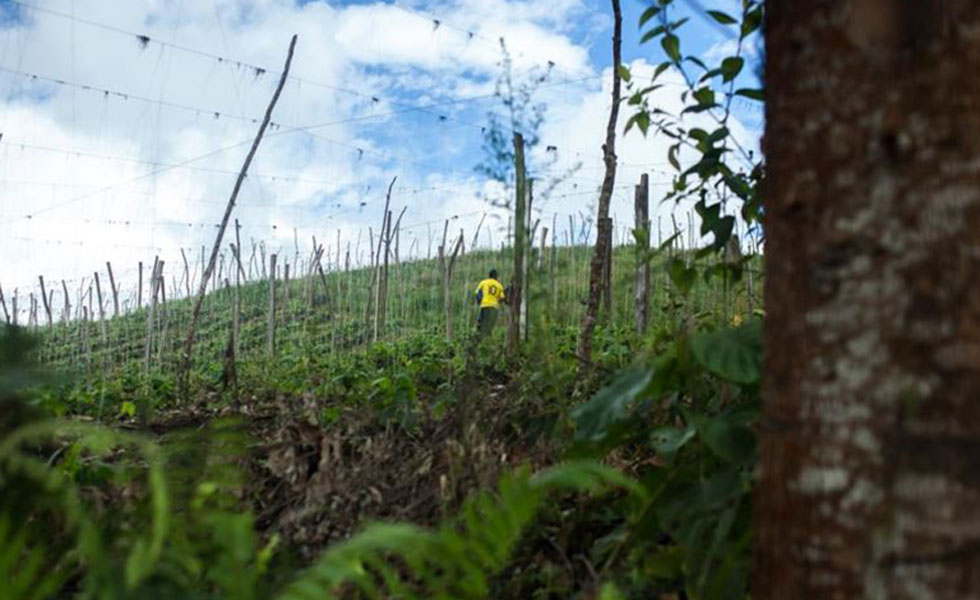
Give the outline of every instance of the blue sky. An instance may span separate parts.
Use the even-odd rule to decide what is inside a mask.
[[[513,56],[516,79],[536,83],[535,99],[548,105],[540,146],[529,158],[543,180],[579,166],[539,203],[541,220],[591,215],[602,170],[600,147],[609,107],[611,11],[601,0],[472,0],[335,2],[283,0],[30,0],[26,9],[9,0],[0,0],[0,240],[6,260],[0,266],[0,286],[28,288],[41,272],[48,278],[78,281],[107,260],[126,261],[124,272],[158,254],[179,263],[180,249],[197,249],[210,239],[237,170],[276,81],[291,33],[300,37],[290,78],[258,155],[236,209],[246,239],[261,240],[271,248],[293,248],[295,236],[307,250],[312,236],[333,242],[340,230],[342,246],[366,248],[369,227],[377,227],[386,184],[397,174],[393,205],[406,208],[405,222],[421,249],[446,217],[471,231],[485,212],[491,230],[506,228],[506,213],[489,206],[483,198],[504,198],[509,191],[475,174],[487,111],[500,107],[493,95],[500,56],[497,38],[504,36]],[[669,180],[665,141],[629,134],[619,142],[620,173],[613,209],[625,232],[632,185],[643,171],[651,175],[655,196]],[[681,35],[685,52],[717,60],[727,39],[685,0],[677,0],[676,17],[691,16]],[[624,61],[646,74],[664,58],[658,42],[640,46],[637,21],[646,4],[624,0]],[[762,124],[760,106],[738,101],[735,115],[745,140],[756,139]],[[703,5],[732,12],[737,0],[700,0]],[[655,99],[667,106],[677,103],[676,85]],[[753,86],[751,68],[744,85]],[[150,36],[145,46],[135,35]]]

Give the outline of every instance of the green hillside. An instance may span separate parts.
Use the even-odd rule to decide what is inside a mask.
[[[266,279],[222,286],[206,295],[194,356],[196,390],[209,390],[220,376],[238,305],[239,325],[236,359],[250,385],[261,385],[265,377],[277,391],[322,393],[322,375],[353,356],[368,352],[375,340],[374,269],[361,268],[282,281],[282,271],[276,283],[274,360],[269,352],[270,282]],[[498,268],[506,286],[514,261],[510,251],[480,251],[459,256],[454,266],[447,312],[444,300],[442,267],[437,259],[390,264],[385,316],[376,337],[382,347],[426,342],[441,346],[451,356],[461,356],[475,329],[476,308],[472,302],[472,290],[491,268]],[[44,363],[89,376],[88,380],[113,379],[117,373],[149,373],[164,379],[173,376],[187,329],[191,304],[186,298],[159,304],[154,311],[148,352],[149,308],[100,321],[60,323],[45,332],[39,355]],[[536,249],[531,258],[528,339],[562,340],[562,351],[570,352],[581,321],[587,293],[590,247],[548,247],[540,260]],[[670,281],[668,263],[672,258],[665,253],[651,260],[651,330],[670,329],[694,314],[719,320],[749,313],[747,279],[728,285],[720,274],[710,281],[698,276],[685,296]],[[628,360],[624,344],[633,347],[644,341],[634,333],[634,276],[637,259],[632,247],[621,247],[614,250],[611,318],[601,320],[598,359],[612,369]],[[502,341],[507,320],[500,318],[495,336],[498,351],[489,353],[503,359]],[[447,313],[453,322],[454,338],[450,343],[447,332]]]

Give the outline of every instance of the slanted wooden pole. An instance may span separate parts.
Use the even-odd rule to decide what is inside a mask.
[[[44,282],[43,276],[39,276],[39,281],[41,290],[41,294],[44,308],[46,313],[47,323],[49,330],[53,325],[53,318],[51,306],[50,306],[47,293]]]
[[[64,308],[63,319],[65,323],[69,322],[71,314],[70,311],[70,298],[66,283],[63,279],[61,280],[62,284],[64,297]],[[16,309],[15,311],[14,311],[16,316]]]
[[[114,278],[114,275],[112,270],[111,263],[107,260],[106,264],[113,300],[114,314],[113,312],[114,317],[119,317],[120,311],[118,293],[118,288]]]
[[[471,242],[471,251],[475,250],[478,244],[479,234],[487,214],[488,213],[484,212],[481,217]]]
[[[192,313],[187,337],[184,346],[183,356],[178,371],[178,392],[181,400],[185,401],[189,398],[188,375],[191,364],[191,355],[194,343],[197,323],[199,318],[208,280],[213,272],[223,237],[238,195],[248,170],[270,121],[273,110],[280,96],[289,72],[297,39],[295,34],[291,40],[284,69],[274,94],[267,108],[261,125],[238,176],[220,225],[207,267],[204,272]]]
[[[157,290],[160,265],[160,260],[155,260],[154,266],[150,278],[150,297],[147,314],[147,318],[146,335],[144,353],[144,368],[149,371],[151,361],[155,322],[155,314],[157,302]]]
[[[3,294],[2,287],[0,287],[0,304],[1,305],[4,313],[5,323],[10,323],[10,314],[7,307],[6,301]]]
[[[143,262],[140,260],[138,268],[138,276],[137,299],[137,310],[142,308],[143,278]]]
[[[243,281],[247,280],[241,257],[241,250],[240,231],[241,227],[237,218],[235,220],[235,254],[238,270],[238,275],[239,279],[236,280],[236,284],[240,284]],[[236,350],[236,357],[237,355],[237,348]]]
[[[94,272],[94,277],[97,295],[99,319],[100,319],[100,327],[102,340],[105,345],[108,341],[108,333],[102,294],[100,280],[98,272]]]
[[[184,248],[181,248],[180,250],[183,262],[184,269],[185,291],[187,297],[190,298],[191,294],[191,288],[189,264],[186,255]]]

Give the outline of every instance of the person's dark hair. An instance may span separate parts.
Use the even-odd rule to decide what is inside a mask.
[[[495,279],[498,277],[498,273],[496,269],[491,269],[489,272],[489,278]]]

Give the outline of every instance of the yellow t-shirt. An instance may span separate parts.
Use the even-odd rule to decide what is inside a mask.
[[[474,294],[479,298],[481,308],[488,307],[496,308],[501,300],[503,300],[505,296],[502,284],[496,279],[489,278],[480,282]]]

